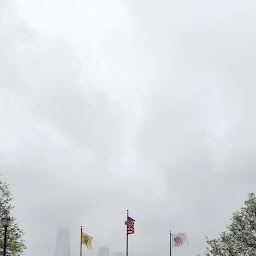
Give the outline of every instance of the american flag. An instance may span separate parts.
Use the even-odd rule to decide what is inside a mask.
[[[184,245],[188,245],[188,242],[186,233],[176,233],[178,234],[173,234],[173,247],[178,247]]]
[[[135,220],[131,219],[133,218],[127,217],[127,222],[126,220],[125,225],[127,225],[127,234],[133,234],[134,232],[134,224]]]

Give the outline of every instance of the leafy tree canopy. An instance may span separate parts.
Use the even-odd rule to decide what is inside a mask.
[[[221,233],[219,239],[207,240],[208,245],[206,255],[209,256],[213,255],[216,256],[256,256],[256,198],[254,194],[250,193],[247,201],[245,201],[245,206],[240,208],[242,210],[233,213],[231,220],[231,224],[226,227],[227,229],[225,232]]]
[[[11,205],[12,197],[11,193],[8,188],[8,184],[0,180],[0,218],[4,217],[2,216],[7,216],[11,218],[10,226],[8,227],[7,232],[7,239],[6,256],[20,256],[26,248],[23,238],[24,232],[19,228],[17,223],[16,223],[15,219],[11,214],[11,210],[15,207]],[[4,234],[5,230],[1,223],[0,240],[0,248],[3,252],[4,242]],[[1,251],[0,254],[2,254]]]

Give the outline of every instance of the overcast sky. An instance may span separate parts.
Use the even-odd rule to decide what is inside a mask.
[[[84,255],[97,256],[99,246],[108,246],[111,251],[125,251],[126,235],[126,210],[130,209],[130,216],[135,219],[135,234],[129,236],[129,256],[169,255],[169,232],[187,232],[189,246],[173,249],[173,256],[193,256],[205,252],[205,235],[212,238],[224,231],[233,211],[239,210],[249,192],[255,192],[256,169],[255,73],[256,45],[256,1],[206,0],[155,1],[151,0],[71,0],[0,0],[0,165],[1,179],[8,183],[14,198],[13,203],[15,207],[13,214],[24,231],[27,248],[23,256],[54,256],[57,228],[63,226],[71,227],[71,256],[79,255],[80,225],[92,237],[95,250],[89,251],[84,247]]]

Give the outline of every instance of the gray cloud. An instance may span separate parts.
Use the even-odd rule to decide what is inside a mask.
[[[174,232],[186,231],[191,245],[175,250],[175,255],[197,255],[205,250],[205,235],[214,236],[223,231],[233,211],[237,210],[245,199],[247,193],[254,192],[255,162],[253,153],[255,148],[254,93],[255,25],[254,2],[236,3],[229,1],[209,3],[204,2],[132,1],[89,2],[73,1],[18,1],[11,3],[2,1],[0,11],[0,153],[1,177],[10,184],[16,207],[13,213],[26,233],[25,237],[28,248],[24,255],[54,255],[57,227],[64,225],[71,228],[71,254],[79,253],[79,232],[80,224],[93,237],[95,250],[88,255],[97,255],[97,246],[107,246],[116,251],[125,251],[125,229],[124,222],[127,208],[136,222],[136,233],[130,237],[130,255],[155,255],[169,253],[168,234],[170,229]]]

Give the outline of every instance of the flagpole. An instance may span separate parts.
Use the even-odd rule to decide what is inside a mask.
[[[126,246],[126,256],[128,256],[128,224],[127,226],[127,233]],[[129,210],[127,210],[127,219],[128,221]]]
[[[81,225],[81,229],[80,242],[80,256],[82,256],[82,227]]]
[[[172,244],[172,234],[170,230],[170,256],[171,256],[171,252]]]

